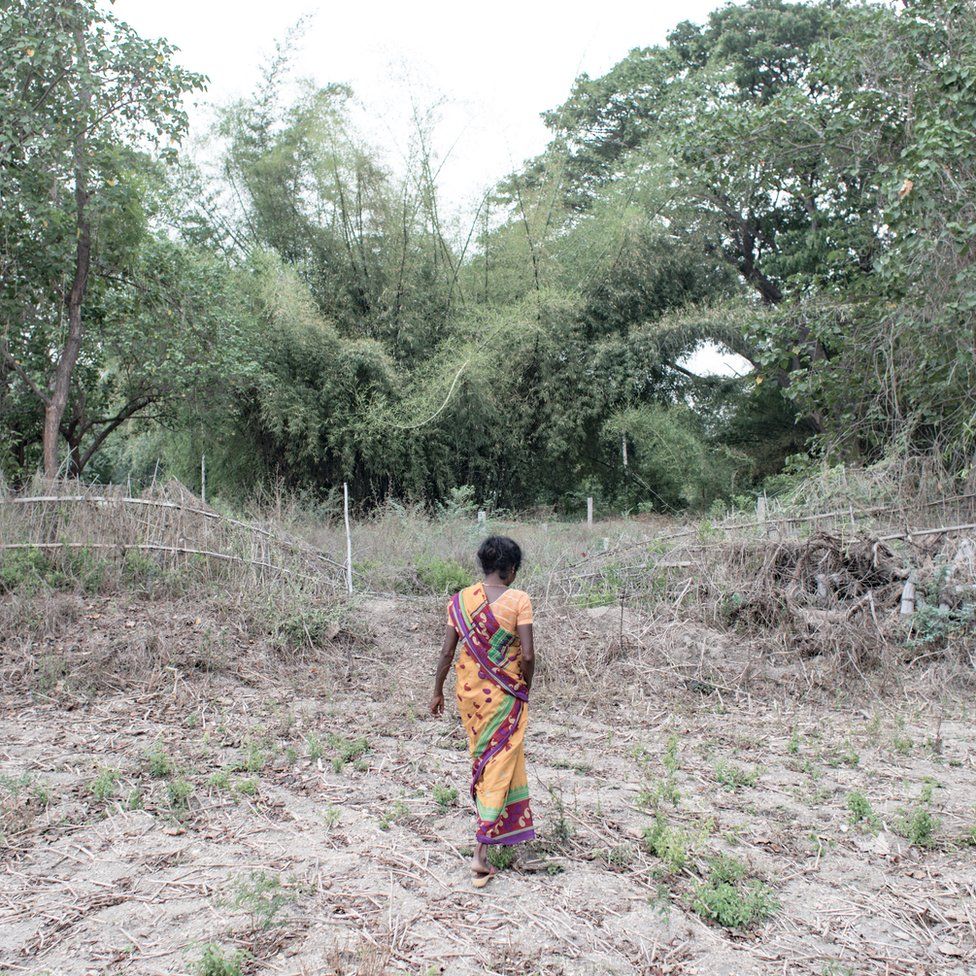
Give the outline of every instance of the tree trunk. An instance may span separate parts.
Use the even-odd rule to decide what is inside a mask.
[[[43,460],[45,478],[52,480],[59,476],[58,445],[61,423],[67,404],[72,376],[80,351],[83,335],[83,305],[89,276],[91,256],[91,228],[87,208],[89,197],[88,184],[87,132],[91,101],[91,86],[84,28],[80,26],[75,33],[80,79],[78,125],[74,143],[74,173],[77,240],[74,278],[66,299],[68,318],[68,332],[50,385],[50,396],[45,406],[43,438]]]

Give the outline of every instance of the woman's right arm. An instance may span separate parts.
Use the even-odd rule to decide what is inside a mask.
[[[452,625],[448,624],[442,644],[441,653],[436,669],[434,691],[430,704],[430,714],[434,716],[441,714],[444,708],[443,686],[454,656],[458,640],[457,632]]]
[[[527,691],[531,690],[535,667],[533,627],[531,623],[517,625],[517,631],[521,646],[521,668],[523,677],[526,683]]]

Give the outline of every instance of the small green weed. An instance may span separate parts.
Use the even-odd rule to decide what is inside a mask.
[[[749,770],[731,763],[720,761],[715,765],[714,770],[717,781],[725,788],[732,791],[747,787],[752,787],[756,785],[759,779],[760,771],[758,767]]]
[[[908,839],[911,844],[921,847],[931,847],[934,843],[934,834],[940,825],[941,821],[932,815],[931,806],[935,784],[930,780],[923,787],[918,801],[914,807],[902,811],[898,824],[899,832]]]
[[[394,802],[389,810],[380,817],[379,822],[380,829],[385,831],[389,829],[392,823],[408,818],[410,814],[407,805],[402,801],[399,800]]]
[[[89,786],[88,791],[98,803],[105,803],[115,796],[119,775],[118,771],[114,769],[102,769]]]
[[[154,778],[169,778],[174,774],[175,768],[172,761],[161,744],[155,744],[147,754],[146,759],[149,775]]]
[[[208,944],[204,949],[201,958],[193,967],[194,976],[243,976],[243,967],[250,957],[246,951],[240,950],[228,954],[221,946],[214,944]]]
[[[192,784],[181,778],[170,779],[167,785],[167,795],[170,807],[175,811],[184,811],[188,809],[189,805],[189,801],[194,792]]]
[[[670,873],[675,874],[682,870],[688,861],[690,849],[690,839],[683,830],[669,826],[663,815],[659,813],[650,827],[645,828],[643,833],[645,846],[662,861]]]
[[[294,900],[294,895],[284,888],[279,875],[259,870],[250,872],[245,878],[238,879],[235,885],[235,893],[231,903],[234,907],[246,911],[250,916],[253,929],[268,929],[275,923],[278,916],[286,906]]]
[[[435,801],[441,810],[445,811],[457,804],[458,794],[457,788],[440,785],[434,785],[433,794]]]
[[[489,864],[499,870],[504,870],[510,868],[515,861],[516,857],[514,848],[510,846],[500,845],[490,845],[487,850],[487,859]]]
[[[746,873],[745,865],[736,858],[721,856],[712,861],[711,868],[707,879],[696,886],[692,902],[692,909],[703,918],[730,929],[745,929],[770,917],[779,909],[779,903],[767,885],[757,880],[744,881]]]
[[[310,733],[305,739],[306,753],[311,761],[316,762],[323,756],[324,750],[323,744],[315,733]]]

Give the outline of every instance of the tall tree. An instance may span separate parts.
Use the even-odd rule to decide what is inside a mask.
[[[0,346],[7,368],[18,375],[43,407],[43,469],[49,479],[59,473],[58,447],[75,371],[86,340],[86,302],[93,273],[98,275],[106,228],[119,201],[112,190],[120,184],[128,147],[153,146],[179,138],[187,124],[181,105],[184,94],[203,87],[205,79],[173,64],[174,48],[165,41],[147,41],[92,0],[4,0],[0,8],[0,259],[4,330]],[[40,352],[31,371],[24,362],[24,349]]]

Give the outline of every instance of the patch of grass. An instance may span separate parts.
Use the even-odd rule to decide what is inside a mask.
[[[795,726],[792,730],[790,738],[787,744],[787,752],[791,755],[798,755],[800,750],[800,740],[798,730]]]
[[[832,749],[823,753],[821,757],[826,764],[832,768],[836,768],[841,766],[854,767],[858,765],[861,758],[848,740],[843,746]]]
[[[746,929],[772,916],[780,908],[779,903],[768,886],[757,880],[746,880],[746,869],[744,864],[735,857],[721,856],[712,861],[708,877],[695,887],[691,908],[703,918],[730,929]]]
[[[167,785],[167,796],[170,807],[175,811],[184,811],[188,809],[189,805],[189,801],[194,792],[192,784],[181,778],[170,779]]]
[[[905,736],[895,735],[892,740],[892,747],[895,752],[900,755],[906,756],[910,754],[914,748],[914,744],[912,740]]]
[[[668,739],[664,750],[662,754],[662,763],[669,776],[674,777],[679,768],[678,751],[678,740],[677,736],[672,734]]]
[[[235,907],[245,911],[250,915],[252,927],[256,929],[266,929],[272,926],[283,909],[294,900],[295,896],[284,888],[279,875],[272,873],[258,870],[250,872],[245,878],[238,879],[235,883],[235,893],[230,903]]]
[[[852,824],[863,824],[875,829],[880,825],[880,821],[873,811],[870,802],[860,791],[852,791],[847,798],[847,808],[849,812],[849,819]]]
[[[13,592],[18,591],[31,596],[48,587],[54,588],[65,583],[65,576],[57,570],[45,552],[36,548],[6,550],[0,553],[0,592]]]
[[[264,767],[267,761],[266,754],[259,744],[253,742],[248,744],[247,750],[243,759],[240,763],[237,768],[250,773],[259,773]]]
[[[384,831],[389,830],[392,823],[408,818],[410,814],[409,809],[404,802],[398,800],[393,803],[388,811],[382,815],[379,820],[380,829]]]
[[[631,844],[623,843],[613,847],[604,849],[601,853],[602,858],[611,869],[624,869],[632,863],[634,856],[634,850]]]
[[[249,954],[242,949],[230,954],[217,944],[209,944],[204,947],[202,956],[194,965],[193,970],[194,976],[243,976],[243,967],[249,958]]]
[[[433,593],[440,595],[454,594],[471,583],[471,573],[455,561],[436,557],[429,557],[418,560],[415,564],[416,577],[421,587]]]
[[[499,845],[490,845],[487,849],[487,859],[489,864],[499,870],[509,869],[516,859],[515,849],[511,846]]]
[[[337,754],[332,761],[333,772],[341,773],[347,763],[359,759],[370,751],[370,746],[366,737],[351,738],[335,735],[328,735],[328,744]]]
[[[258,781],[254,778],[245,778],[237,782],[234,786],[234,792],[239,795],[248,796],[253,796],[257,794],[258,790]]]
[[[550,819],[551,826],[550,835],[554,843],[561,846],[566,844],[572,836],[572,830],[569,824],[561,788],[554,785],[547,785],[546,788],[553,805],[553,813]]]
[[[207,783],[211,788],[223,792],[231,791],[232,785],[230,771],[226,769],[222,769],[212,774],[208,779]]]
[[[146,755],[146,761],[149,775],[154,778],[162,779],[171,777],[175,771],[175,767],[173,762],[170,758],[161,744],[155,744]]]
[[[324,747],[318,736],[314,733],[310,733],[305,739],[306,753],[311,761],[316,762],[324,755]]]
[[[930,780],[924,785],[917,803],[912,807],[902,811],[897,827],[899,831],[911,844],[921,847],[930,847],[934,845],[934,834],[942,822],[931,813],[931,806],[935,784]]]
[[[650,827],[645,828],[643,834],[645,846],[663,862],[669,873],[676,874],[684,868],[689,859],[691,840],[685,831],[670,826],[663,815],[659,813]]]
[[[457,804],[458,792],[456,788],[438,784],[433,787],[433,794],[435,801],[441,810],[445,811]]]
[[[760,772],[758,767],[749,770],[731,763],[720,761],[715,765],[714,770],[717,781],[725,788],[732,791],[747,787],[754,787],[759,780]]]
[[[331,829],[338,825],[341,819],[341,808],[333,806],[326,806],[321,814],[322,821],[327,828]]]
[[[114,769],[102,769],[93,781],[89,784],[88,791],[98,803],[105,803],[115,796],[119,775],[118,771]]]

